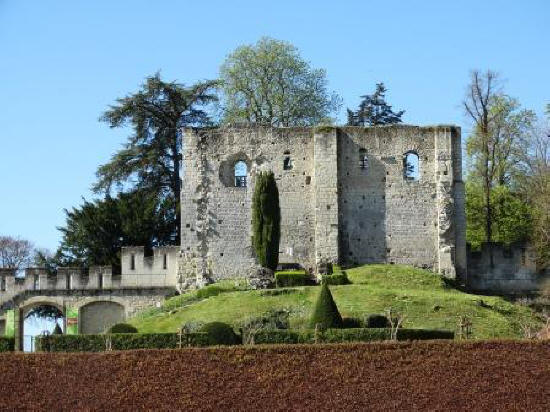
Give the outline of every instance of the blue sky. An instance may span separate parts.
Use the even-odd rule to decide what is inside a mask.
[[[395,109],[406,109],[405,122],[415,124],[454,123],[463,126],[463,137],[468,128],[460,106],[469,71],[474,68],[498,70],[506,80],[506,90],[526,107],[542,112],[544,105],[550,102],[550,28],[550,1],[394,1],[389,5],[382,1],[192,1],[62,1],[0,0],[0,173],[2,177],[0,208],[0,234],[18,235],[30,239],[38,246],[56,249],[60,236],[55,227],[64,224],[63,208],[79,205],[82,196],[89,198],[97,166],[107,161],[123,142],[129,130],[112,130],[97,120],[103,110],[117,98],[136,90],[145,76],[160,70],[165,79],[187,83],[216,77],[224,57],[239,45],[254,42],[264,35],[292,42],[313,66],[327,69],[331,89],[340,94],[345,104],[339,118],[344,120],[345,106],[355,107],[359,96],[373,90],[375,82],[384,81],[389,89],[388,99]]]

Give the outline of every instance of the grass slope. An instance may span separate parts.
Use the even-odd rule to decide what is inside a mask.
[[[367,265],[346,270],[352,285],[331,286],[331,290],[342,316],[362,318],[369,313],[381,313],[390,306],[406,314],[404,328],[429,328],[455,330],[459,316],[469,316],[473,323],[473,338],[516,338],[522,336],[521,324],[526,322],[535,323],[539,322],[530,308],[510,303],[499,297],[480,296],[464,293],[446,286],[440,277],[428,271],[399,265]],[[285,309],[289,311],[291,327],[296,328],[306,327],[317,296],[320,290],[319,286],[287,288],[261,291],[245,290],[242,282],[225,281],[202,290],[187,293],[168,300],[163,307],[147,310],[129,321],[142,332],[175,332],[184,322],[197,321],[220,321],[229,323],[237,327],[241,321],[272,309]]]

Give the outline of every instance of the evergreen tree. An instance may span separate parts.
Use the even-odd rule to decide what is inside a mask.
[[[348,121],[347,125],[352,126],[372,126],[388,124],[394,124],[402,122],[401,118],[405,111],[393,112],[392,107],[386,103],[385,98],[386,89],[383,83],[377,83],[375,92],[371,95],[367,95],[361,96],[362,100],[357,111],[347,110],[348,116]]]
[[[124,147],[116,153],[109,162],[99,167],[97,173],[98,180],[94,187],[95,192],[110,193],[112,185],[117,184],[120,190],[127,187],[143,189],[156,194],[160,202],[171,205],[174,218],[172,225],[172,244],[179,244],[180,220],[181,151],[182,147],[181,128],[187,126],[199,126],[209,124],[210,120],[205,108],[209,104],[218,100],[213,90],[219,83],[215,81],[200,82],[190,87],[174,82],[164,82],[158,73],[147,78],[139,91],[117,100],[115,105],[111,106],[100,119],[113,128],[129,125],[133,131]]]
[[[253,229],[252,242],[258,260],[262,267],[266,267],[274,271],[278,264],[280,232],[280,218],[279,195],[275,179],[273,172],[260,172],[257,176],[252,202],[252,227]]]
[[[120,266],[120,250],[121,246],[142,245],[149,251],[155,246],[170,244],[172,235],[173,209],[170,204],[159,202],[157,196],[144,190],[138,190],[127,193],[121,193],[115,198],[108,196],[103,200],[85,201],[82,205],[71,210],[65,210],[66,216],[66,225],[59,228],[63,235],[60,247],[54,259],[57,266],[75,266],[112,265],[117,270]]]
[[[319,324],[323,329],[334,328],[338,328],[342,327],[342,318],[335,303],[327,283],[322,283],[321,290],[316,302],[314,310],[309,324],[310,328],[314,328]]]

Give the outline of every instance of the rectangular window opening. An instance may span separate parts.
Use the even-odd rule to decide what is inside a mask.
[[[164,254],[163,257],[163,269],[167,269],[167,254]]]
[[[130,270],[135,270],[135,256],[133,253],[131,256],[130,266]]]

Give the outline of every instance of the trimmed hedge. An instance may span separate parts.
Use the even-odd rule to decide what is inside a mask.
[[[363,326],[361,320],[357,318],[349,317],[343,317],[342,320],[342,328],[360,328]]]
[[[323,275],[322,274],[321,283],[325,283],[329,285],[346,285],[351,283],[348,278],[346,273],[344,272],[339,272],[329,275]]]
[[[53,352],[94,352],[105,351],[105,339],[111,337],[111,349],[116,350],[149,349],[173,349],[179,347],[179,336],[175,333],[166,333],[146,334],[136,333],[138,334],[84,335],[60,335],[36,336],[36,347],[37,351]],[[199,347],[208,346],[208,335],[205,333],[196,332],[183,335],[182,346],[197,346]]]
[[[14,337],[12,337],[0,336],[0,352],[5,352],[14,351],[15,341]]]
[[[119,323],[114,325],[109,328],[108,332],[112,334],[119,333],[138,333],[138,329],[131,325],[124,323]]]
[[[320,342],[327,343],[362,342],[390,340],[390,330],[387,328],[355,328],[353,329],[328,329],[320,333],[318,337]],[[257,344],[285,344],[314,343],[315,339],[315,331],[308,328],[308,330],[263,330],[256,333],[253,341]],[[401,341],[413,340],[454,339],[454,332],[442,330],[412,329],[399,329],[397,338]]]
[[[284,287],[303,286],[307,285],[309,275],[303,272],[295,272],[297,273],[289,272],[278,272],[280,273],[275,273],[275,277],[276,287]]]
[[[239,336],[236,335],[232,327],[226,323],[220,322],[210,322],[201,327],[199,331],[207,334],[208,344],[211,345],[233,345],[241,343]]]
[[[329,288],[326,283],[321,286],[321,290],[318,296],[309,324],[310,328],[314,329],[319,325],[322,329],[337,328],[342,327],[342,318],[335,303]]]
[[[389,321],[386,316],[379,314],[371,314],[366,317],[365,322],[365,326],[368,328],[386,328],[391,326]]]

